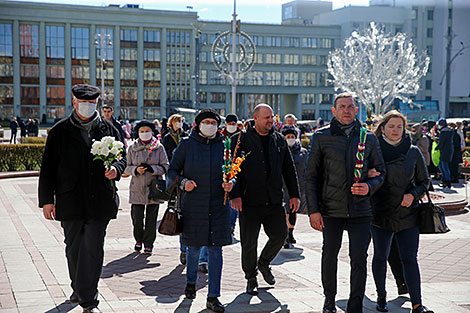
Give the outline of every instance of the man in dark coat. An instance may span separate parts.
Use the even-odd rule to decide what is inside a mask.
[[[246,159],[241,166],[241,171],[238,175],[236,183],[230,195],[233,208],[239,211],[240,230],[242,253],[242,266],[247,282],[247,293],[253,295],[258,294],[257,272],[260,271],[265,281],[271,285],[275,284],[275,279],[269,266],[271,262],[283,246],[287,233],[286,216],[282,205],[283,197],[283,178],[289,193],[291,206],[294,213],[298,210],[300,202],[299,188],[293,160],[285,138],[273,129],[273,110],[266,104],[260,104],[255,107],[254,114],[254,120],[249,122],[246,130],[232,138],[232,145],[234,149],[237,144],[238,138],[240,138],[237,156],[245,155]],[[269,239],[259,257],[257,262],[257,244],[261,224]]]
[[[451,188],[451,175],[449,165],[452,159],[453,155],[453,130],[449,127],[448,127],[446,119],[442,118],[438,121],[439,135],[439,141],[436,150],[440,150],[440,161],[438,167],[441,172],[443,177],[442,182],[439,186],[446,188]]]
[[[74,110],[70,116],[62,120],[51,129],[48,136],[43,157],[39,180],[39,205],[42,209],[46,219],[60,221],[65,234],[66,254],[73,293],[70,298],[71,302],[79,303],[83,308],[83,312],[101,312],[98,308],[98,292],[97,288],[102,268],[104,252],[103,248],[106,229],[110,219],[116,218],[119,202],[113,180],[119,180],[126,166],[125,150],[121,152],[121,157],[113,162],[110,169],[106,170],[102,160],[93,160],[91,149],[93,140],[100,140],[105,136],[111,136],[120,141],[120,134],[111,123],[101,118],[96,110],[96,105],[100,92],[99,88],[88,85],[75,85],[72,89]]]
[[[13,117],[10,123],[10,126],[11,134],[9,143],[11,144],[13,140],[13,144],[16,144],[16,140],[18,127],[20,125],[18,125],[16,117]]]
[[[125,134],[121,124],[119,122],[113,115],[114,113],[113,107],[108,105],[103,105],[101,110],[103,118],[112,123],[112,124],[119,132],[121,137],[124,144],[124,147],[127,148],[127,143],[125,139]]]
[[[312,135],[311,144],[305,177],[306,182],[307,206],[311,227],[323,233],[322,263],[321,270],[325,301],[323,308],[324,313],[336,312],[335,301],[337,290],[337,259],[342,241],[344,228],[348,231],[351,268],[350,294],[347,306],[347,312],[361,313],[363,309],[362,305],[365,289],[367,274],[367,251],[370,240],[371,217],[372,213],[370,198],[380,187],[384,180],[385,167],[377,137],[370,131],[366,132],[362,173],[359,182],[354,183],[356,163],[356,156],[360,140],[361,124],[356,118],[357,109],[353,96],[347,92],[336,96],[332,110],[334,117],[329,125],[319,129]],[[367,178],[367,170],[374,168],[382,174],[374,178]]]

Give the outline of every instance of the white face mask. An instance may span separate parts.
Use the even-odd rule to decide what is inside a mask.
[[[152,132],[142,132],[140,134],[139,132],[139,137],[142,141],[146,142],[144,141],[149,141],[152,137]]]
[[[202,134],[207,137],[211,137],[215,135],[218,129],[218,127],[214,125],[203,124],[201,123],[199,128]]]
[[[178,122],[177,121],[176,126],[177,129],[181,129],[183,126],[183,122]]]
[[[97,103],[85,102],[78,102],[78,113],[82,116],[86,118],[90,118],[94,113],[96,110]]]
[[[291,147],[296,143],[296,139],[295,139],[289,138],[291,139],[286,139],[287,142],[290,147]]]
[[[236,132],[238,128],[237,127],[236,125],[227,125],[226,128],[227,132],[231,133],[232,134]]]

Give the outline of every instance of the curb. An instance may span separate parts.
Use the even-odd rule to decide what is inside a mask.
[[[14,178],[25,177],[30,177],[39,176],[39,170],[35,171],[27,171],[9,172],[0,172],[0,179]]]

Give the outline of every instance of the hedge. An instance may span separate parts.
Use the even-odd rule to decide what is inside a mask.
[[[45,137],[23,137],[19,139],[22,144],[40,144],[44,145],[46,142],[47,138]]]
[[[39,170],[40,168],[45,146],[44,144],[4,144],[0,146],[0,171],[11,171],[34,170]]]

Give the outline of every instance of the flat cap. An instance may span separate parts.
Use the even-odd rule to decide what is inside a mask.
[[[72,93],[77,99],[86,100],[93,100],[99,97],[101,93],[100,89],[98,87],[86,84],[77,84],[72,87]]]

